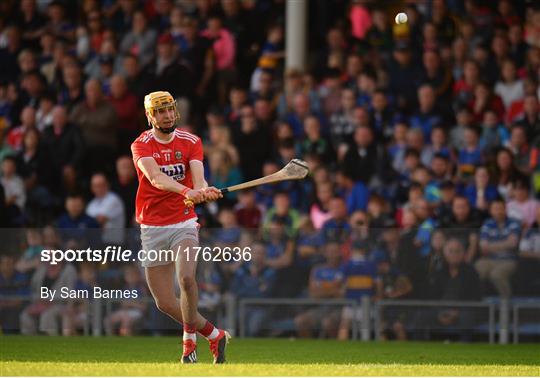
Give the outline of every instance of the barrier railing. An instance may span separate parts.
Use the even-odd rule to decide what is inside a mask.
[[[534,309],[539,310],[539,316],[535,319],[540,319],[540,300],[536,299],[529,300],[521,301],[519,300],[513,301],[511,305],[513,313],[513,324],[512,328],[513,336],[513,343],[515,344],[519,343],[519,337],[520,333],[519,324],[520,310],[525,309]],[[538,332],[540,332],[540,321],[537,321],[536,324],[538,327]]]
[[[495,343],[496,335],[498,329],[499,343],[506,344],[509,340],[509,334],[512,333],[514,343],[518,343],[520,335],[520,311],[534,309],[540,310],[540,298],[529,298],[525,300],[485,300],[480,302],[460,301],[399,300],[382,300],[375,302],[366,297],[360,302],[344,299],[279,298],[246,298],[237,300],[234,296],[226,294],[217,308],[220,323],[233,334],[237,334],[237,325],[239,337],[246,337],[246,311],[249,306],[349,306],[356,315],[359,309],[362,314],[359,321],[353,321],[351,325],[352,338],[355,340],[370,341],[373,334],[376,341],[381,339],[381,333],[382,312],[385,307],[399,307],[452,308],[486,309],[488,313],[488,323],[487,330],[489,343]],[[102,336],[103,332],[103,323],[105,316],[111,312],[113,303],[122,303],[121,299],[104,299],[96,300],[84,299],[77,302],[85,301],[89,305],[86,306],[87,316],[83,329],[84,335]],[[30,295],[18,296],[0,296],[0,300],[16,300],[29,301],[36,300],[35,296]],[[153,297],[142,297],[137,300],[146,303],[153,303]],[[59,304],[70,302],[65,300],[54,303]],[[498,323],[496,317],[498,309]]]
[[[496,330],[495,319],[496,304],[491,301],[474,302],[466,301],[450,301],[416,300],[381,300],[375,303],[374,317],[375,329],[375,339],[380,341],[381,337],[380,333],[381,329],[381,314],[382,310],[385,306],[400,307],[424,307],[435,308],[440,307],[469,308],[484,308],[488,310],[488,331],[489,343],[494,343]],[[500,329],[505,328],[501,326]]]
[[[246,337],[246,307],[251,306],[276,306],[280,305],[293,306],[351,306],[354,315],[355,313],[356,315],[359,303],[353,300],[339,299],[321,299],[299,298],[245,298],[239,300],[238,304],[239,312],[239,323],[240,337]],[[355,341],[358,337],[358,326],[357,322],[352,322],[352,336]],[[362,328],[371,328],[367,318],[366,324],[362,324]]]

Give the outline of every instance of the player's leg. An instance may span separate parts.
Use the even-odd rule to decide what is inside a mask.
[[[184,323],[183,326],[184,330],[183,339],[183,352],[182,363],[192,363],[197,361],[196,348],[196,335],[199,317],[198,310],[198,290],[195,278],[196,270],[196,263],[193,252],[194,248],[198,245],[198,241],[194,239],[183,239],[174,246],[173,250],[178,252],[178,258],[175,262],[180,290],[180,307]]]
[[[145,268],[145,273],[146,279],[150,292],[154,299],[157,308],[162,312],[166,314],[179,323],[182,324],[183,320],[179,300],[175,297],[173,281],[174,283],[175,269],[173,262],[168,264],[148,267]]]
[[[207,338],[210,344],[210,349],[214,358],[214,363],[221,363],[225,362],[225,351],[226,345],[230,336],[226,331],[218,329],[211,323],[205,319],[197,312],[198,300],[198,290],[195,276],[196,274],[197,263],[194,250],[198,245],[196,222],[194,222],[193,229],[187,228],[179,231],[179,235],[191,236],[173,244],[173,251],[178,251],[178,257],[176,261],[177,269],[177,274],[181,291],[181,305],[184,322],[184,357],[193,348],[192,343],[196,344],[196,337],[195,332],[197,331]],[[183,358],[183,361],[190,362],[188,358]],[[201,328],[201,318],[203,324]]]

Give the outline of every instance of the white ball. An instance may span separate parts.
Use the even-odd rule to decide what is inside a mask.
[[[398,24],[403,24],[407,22],[408,18],[406,14],[407,13],[401,12],[397,14],[395,18],[395,23]]]

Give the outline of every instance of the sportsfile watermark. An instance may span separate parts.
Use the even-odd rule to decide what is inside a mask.
[[[64,262],[95,262],[103,264],[112,263],[147,262],[174,261],[236,262],[243,261],[250,261],[252,257],[252,250],[250,246],[242,247],[223,247],[219,246],[209,247],[197,246],[183,247],[179,247],[175,250],[169,249],[142,249],[135,251],[118,246],[108,246],[103,249],[94,249],[90,248],[82,249],[43,249],[40,253],[40,261],[54,265]]]

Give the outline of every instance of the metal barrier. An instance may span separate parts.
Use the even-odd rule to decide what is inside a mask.
[[[384,306],[411,307],[411,306],[420,307],[450,307],[473,308],[484,308],[488,309],[488,325],[489,343],[495,343],[495,333],[496,329],[495,322],[495,314],[496,304],[490,301],[488,302],[451,301],[440,301],[418,300],[381,300],[375,303],[374,319],[375,325],[375,339],[379,341],[381,337],[380,333],[381,323],[381,311]],[[501,326],[500,329],[505,328]]]
[[[488,333],[489,343],[495,343],[496,329],[496,311],[499,310],[498,326],[499,330],[499,343],[504,344],[509,342],[510,320],[510,314],[512,314],[512,325],[511,329],[514,343],[519,343],[519,323],[520,309],[540,309],[540,298],[535,298],[524,300],[485,300],[481,302],[455,301],[398,300],[382,300],[372,303],[368,297],[363,297],[361,304],[354,300],[338,299],[282,298],[246,298],[238,300],[232,295],[227,294],[222,297],[222,301],[218,308],[218,314],[220,321],[232,334],[236,334],[237,316],[237,310],[239,315],[238,324],[240,337],[246,337],[246,306],[264,306],[283,305],[290,306],[319,306],[323,305],[338,306],[351,306],[354,315],[361,308],[362,314],[360,322],[352,321],[352,338],[356,340],[369,341],[374,328],[375,340],[380,340],[381,312],[385,306],[408,307],[450,307],[473,308],[484,308],[488,310]],[[113,303],[118,303],[123,301],[118,299],[106,299],[94,300],[84,299],[77,302],[84,301],[88,303],[86,321],[83,328],[84,335],[102,336],[103,332],[103,321],[105,316],[110,313]],[[39,298],[31,295],[19,296],[0,296],[0,300],[14,300],[31,301]],[[153,303],[153,297],[145,297],[137,299],[146,303]]]
[[[337,299],[321,299],[299,298],[245,298],[239,300],[239,323],[240,337],[246,337],[246,307],[252,305],[263,306],[284,305],[293,306],[302,305],[306,306],[313,305],[324,305],[347,306],[352,307],[353,313],[355,315],[359,304],[355,300]],[[352,334],[355,341],[358,337],[358,327],[357,322],[352,322]],[[367,324],[366,326],[369,330],[369,319],[367,319]]]
[[[512,329],[513,335],[513,343],[515,344],[519,343],[519,313],[520,309],[536,309],[540,310],[540,300],[532,300],[528,301],[520,302],[517,301],[512,303],[513,315],[513,325]],[[540,316],[538,322],[540,324]]]

